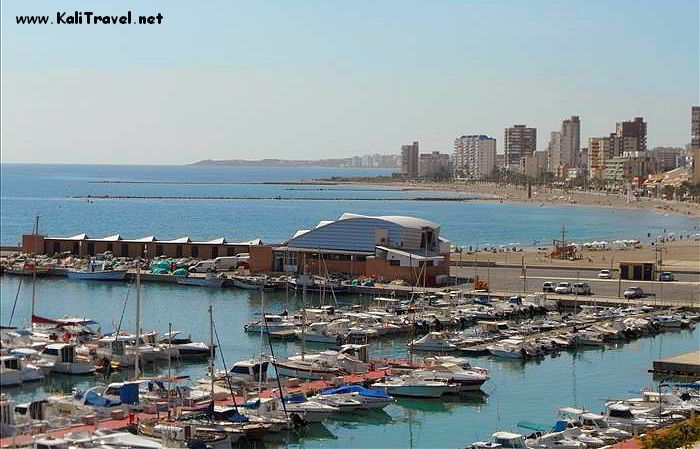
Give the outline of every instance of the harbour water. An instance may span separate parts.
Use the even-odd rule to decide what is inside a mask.
[[[647,371],[655,360],[697,348],[700,331],[696,330],[665,333],[604,349],[590,349],[566,352],[527,363],[482,357],[474,358],[474,364],[488,368],[492,378],[484,387],[488,394],[436,400],[402,400],[380,412],[346,415],[313,426],[280,442],[284,447],[355,448],[441,447],[456,448],[478,439],[486,439],[493,430],[514,429],[517,422],[525,419],[546,424],[554,423],[557,407],[577,405],[597,412],[602,410],[605,399],[625,396],[643,387],[653,387],[658,384]],[[231,289],[211,290],[192,287],[148,283],[144,285],[143,307],[144,329],[166,331],[170,321],[176,329],[192,334],[194,340],[207,341],[209,337],[207,307],[212,304],[224,355],[228,363],[253,356],[260,348],[259,335],[243,333],[243,324],[260,316],[260,293]],[[112,330],[120,318],[128,288],[127,283],[77,282],[62,278],[37,279],[36,290],[36,313],[45,316],[77,315],[90,317],[100,322],[104,331]],[[76,378],[52,378],[41,384],[6,390],[12,395],[24,399],[58,389],[69,391],[72,386],[85,387],[96,382],[96,377]],[[3,325],[7,325],[18,289],[19,277],[3,276],[0,281],[0,313]],[[31,288],[26,277],[19,292],[13,325],[28,325],[31,305]],[[299,306],[301,298],[281,292],[266,294],[266,309],[272,312]],[[406,357],[405,341],[396,340],[391,342],[379,341],[371,343],[371,351],[375,356]],[[177,364],[174,371],[179,375],[190,375],[195,379],[205,375],[206,364]],[[275,343],[276,356],[292,355],[299,350],[299,342]],[[122,326],[133,330],[134,301],[132,288]],[[341,302],[369,301],[361,297],[338,297]]]
[[[31,231],[34,214],[41,215],[40,230],[50,235],[63,236],[84,232],[98,237],[118,233],[130,238],[154,235],[165,239],[188,235],[195,239],[209,239],[222,236],[233,242],[259,237],[268,242],[279,242],[291,237],[296,230],[309,228],[324,219],[334,219],[344,212],[374,215],[409,215],[422,217],[441,223],[443,236],[461,245],[496,245],[514,243],[529,246],[549,244],[566,224],[569,238],[580,241],[597,239],[644,238],[649,234],[656,236],[664,232],[695,233],[698,225],[697,219],[649,210],[625,210],[565,205],[545,205],[488,201],[445,202],[439,201],[404,201],[411,198],[434,196],[474,197],[464,193],[398,190],[374,186],[261,184],[265,182],[326,178],[334,176],[372,176],[388,174],[393,170],[339,169],[329,168],[134,166],[47,165],[1,164],[0,169],[1,194],[0,219],[2,232],[0,242],[4,245],[16,245],[24,233]],[[234,197],[242,199],[84,199],[88,196],[161,196]],[[124,181],[117,183],[107,183],[103,181]]]

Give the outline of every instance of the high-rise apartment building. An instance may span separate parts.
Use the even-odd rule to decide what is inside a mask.
[[[693,106],[691,113],[691,149],[690,154],[692,158],[692,181],[697,184],[700,184],[700,106]]]
[[[590,179],[602,179],[604,173],[606,161],[613,157],[613,147],[612,143],[615,137],[591,137],[588,142],[588,160],[587,165]]]
[[[563,120],[560,131],[556,131],[551,133],[550,141],[547,149],[549,170],[556,173],[562,166],[571,167],[576,167],[579,165],[580,151],[580,121],[578,116],[571,116],[570,118]]]
[[[496,139],[485,135],[470,135],[458,137],[455,141],[454,148],[454,157],[455,171],[466,177],[473,179],[482,179],[491,174],[496,166]]]
[[[412,177],[418,176],[419,172],[419,143],[415,141],[410,145],[403,145],[401,148],[401,161],[402,175]]]
[[[505,137],[504,141],[505,157],[504,163],[507,168],[518,170],[521,163],[521,158],[532,155],[536,150],[536,128],[530,128],[523,125],[516,125],[505,129]]]
[[[627,152],[647,151],[647,124],[642,117],[636,117],[631,121],[618,122],[616,126],[616,136],[617,140],[614,147],[615,156],[620,156]]]

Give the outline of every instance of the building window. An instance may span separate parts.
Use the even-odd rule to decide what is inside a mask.
[[[53,244],[53,252],[56,253],[60,253],[60,243],[58,241],[54,241]]]
[[[95,253],[95,246],[94,242],[88,242],[87,249],[88,247],[88,254],[90,255],[94,255]]]
[[[128,249],[129,245],[127,243],[123,243],[121,246],[121,256],[124,257],[128,257],[129,254]]]
[[[227,256],[235,256],[235,248],[233,247],[228,247],[226,253]]]
[[[163,245],[159,244],[157,245],[156,246],[156,256],[164,255],[163,254],[164,252]]]
[[[178,244],[176,247],[176,257],[182,257],[183,255],[183,246]]]
[[[218,247],[214,246],[211,250],[211,258],[214,259],[218,257]]]
[[[191,256],[195,258],[198,257],[199,257],[199,247],[197,246],[192,246],[191,249]]]

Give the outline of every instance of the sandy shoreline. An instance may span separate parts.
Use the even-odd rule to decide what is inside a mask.
[[[567,191],[560,189],[546,189],[541,186],[532,186],[532,198],[528,198],[526,187],[509,185],[505,186],[487,182],[420,182],[399,180],[395,181],[384,178],[363,178],[359,179],[339,179],[325,180],[340,184],[371,184],[403,189],[432,190],[482,194],[484,198],[476,201],[497,201],[520,202],[543,204],[577,205],[615,208],[622,209],[652,209],[660,212],[694,216],[700,218],[700,204],[665,200],[654,198],[633,198],[629,203],[624,196],[594,192],[586,192],[573,190]]]

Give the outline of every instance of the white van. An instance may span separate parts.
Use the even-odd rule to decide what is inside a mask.
[[[209,260],[198,261],[195,265],[189,267],[189,272],[202,273],[206,273],[210,271],[216,271],[215,262],[214,258]]]
[[[249,253],[240,253],[233,256],[218,257],[214,260],[214,264],[216,271],[226,271],[235,270],[240,265],[248,262],[249,258]]]

